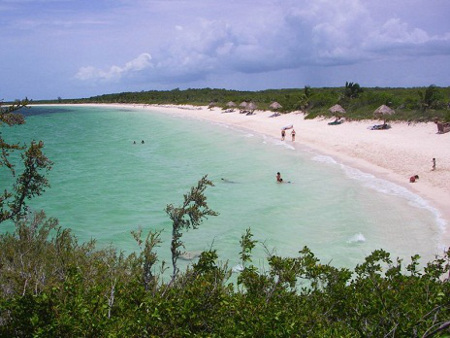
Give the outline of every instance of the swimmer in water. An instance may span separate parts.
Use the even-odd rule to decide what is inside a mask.
[[[220,179],[225,183],[236,183],[236,182],[223,178]]]
[[[283,182],[283,178],[282,180],[280,172],[277,172],[276,179],[278,183],[282,183]]]
[[[284,181],[281,177],[280,171],[279,173],[278,171],[276,177],[277,183],[293,183],[290,181]]]

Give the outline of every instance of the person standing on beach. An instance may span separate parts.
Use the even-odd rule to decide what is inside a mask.
[[[282,129],[281,134],[281,140],[284,141],[285,139],[285,132],[286,134],[285,129]]]
[[[432,170],[434,171],[436,168],[436,160],[434,157],[432,160]]]
[[[296,133],[294,128],[291,132],[292,140],[293,143],[295,140]]]

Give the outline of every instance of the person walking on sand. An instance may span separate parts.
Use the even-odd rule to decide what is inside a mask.
[[[293,143],[295,140],[296,133],[294,128],[291,132],[292,140]]]
[[[434,157],[432,160],[432,170],[434,171],[436,168],[436,160]]]
[[[282,129],[281,134],[281,140],[284,141],[285,139],[285,132],[286,134],[285,129]]]

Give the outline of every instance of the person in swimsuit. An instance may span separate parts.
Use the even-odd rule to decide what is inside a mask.
[[[291,132],[292,140],[293,143],[295,140],[296,133],[294,128]]]
[[[283,178],[282,180],[280,172],[277,172],[276,179],[278,183],[282,183],[283,182]]]
[[[225,183],[236,183],[236,182],[223,178],[221,178],[221,182],[222,181]]]
[[[418,181],[419,177],[418,175],[413,175],[415,176],[411,176],[410,179],[410,183],[412,183],[416,182],[417,179]]]
[[[285,140],[285,131],[286,130],[282,129],[281,134],[281,140]]]

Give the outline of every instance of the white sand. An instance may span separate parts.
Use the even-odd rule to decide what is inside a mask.
[[[274,137],[281,137],[281,128],[286,125],[293,124],[297,134],[295,144],[302,144],[322,153],[331,156],[342,163],[369,173],[373,174],[377,177],[391,181],[407,188],[425,199],[441,213],[441,217],[447,222],[446,231],[443,235],[448,247],[450,243],[450,165],[450,133],[442,134],[437,134],[437,126],[433,123],[424,123],[408,125],[407,123],[391,123],[392,128],[387,130],[369,130],[368,127],[381,122],[369,120],[354,122],[346,122],[340,125],[327,125],[331,120],[323,119],[305,120],[304,114],[296,112],[275,117],[269,117],[273,112],[261,111],[256,111],[255,115],[247,116],[236,110],[232,113],[225,113],[219,108],[209,109],[205,107],[158,105],[114,105],[117,106],[148,110],[154,109],[174,115],[188,116],[226,124]],[[419,175],[419,180],[415,183],[409,183],[409,178],[414,175]],[[286,133],[286,142],[292,143],[289,129]],[[432,158],[436,158],[436,170],[432,171]]]

